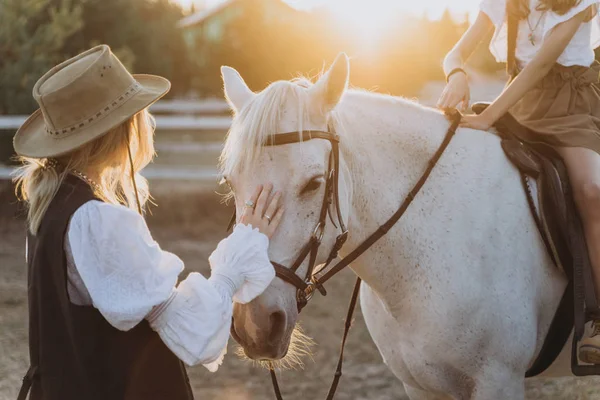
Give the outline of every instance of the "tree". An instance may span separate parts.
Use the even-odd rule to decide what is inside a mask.
[[[50,0],[0,0],[0,114],[28,114],[38,107],[32,96],[32,90],[35,83],[40,77],[52,67],[67,58],[63,51],[66,41],[82,28],[82,6],[71,0],[64,0],[54,1],[53,5]]]
[[[69,39],[65,47],[65,52],[76,53],[86,49],[95,44],[107,44],[120,57],[125,54],[128,59],[122,60],[132,73],[144,73],[161,75],[172,81],[174,93],[186,91],[189,87],[190,73],[187,48],[183,39],[182,30],[177,27],[177,22],[184,16],[184,12],[176,3],[169,0],[86,0],[83,5],[82,16],[84,24],[80,32]]]

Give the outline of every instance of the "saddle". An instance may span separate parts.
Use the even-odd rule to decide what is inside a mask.
[[[557,151],[547,144],[540,142],[526,142],[519,138],[528,137],[528,128],[519,123],[511,114],[507,113],[494,125],[502,140],[501,145],[507,157],[519,171],[531,211],[546,248],[555,265],[563,270],[568,279],[568,283],[546,337],[539,355],[527,372],[525,377],[533,377],[545,371],[557,358],[573,330],[574,334],[571,351],[571,368],[575,376],[600,375],[600,365],[581,365],[578,358],[578,344],[585,332],[585,325],[589,320],[600,319],[600,314],[593,284],[592,271],[583,229],[573,198],[565,164]],[[473,111],[479,115],[489,104],[477,103],[472,106]],[[538,208],[536,207],[531,188],[531,180],[536,181]]]

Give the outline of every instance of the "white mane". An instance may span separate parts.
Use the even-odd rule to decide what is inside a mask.
[[[303,129],[302,122],[307,115],[309,102],[308,89],[313,84],[306,79],[300,78],[292,81],[278,81],[271,84],[265,89],[259,93],[234,117],[232,125],[228,133],[223,150],[220,157],[219,164],[222,174],[226,176],[251,164],[260,154],[262,147],[272,135],[276,134],[281,112],[289,99],[294,99],[297,106],[298,115],[302,115],[297,128],[300,133]]]
[[[271,136],[278,133],[278,123],[283,109],[293,106],[297,109],[298,121],[297,132],[303,132],[303,121],[307,120],[310,109],[309,89],[313,84],[306,78],[298,78],[291,81],[280,81],[274,82],[256,96],[236,114],[226,138],[225,145],[220,157],[219,164],[221,174],[226,176],[249,166],[260,156],[263,146]],[[356,89],[350,89],[345,94],[340,104],[327,117],[337,133],[343,135],[345,126],[364,132],[370,132],[374,126],[369,125],[361,126],[361,124],[370,124],[365,119],[357,118],[357,114],[368,114],[371,108],[379,110],[377,114],[383,116],[391,116],[396,122],[399,118],[407,123],[423,125],[430,113],[440,113],[408,99]],[[419,119],[416,114],[424,116]]]

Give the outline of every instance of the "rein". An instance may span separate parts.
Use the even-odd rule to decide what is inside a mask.
[[[326,268],[337,256],[347,239],[348,231],[343,221],[339,204],[339,136],[333,132],[311,131],[282,133],[273,136],[264,146],[274,146],[290,144],[315,139],[324,139],[330,141],[332,148],[330,154],[326,185],[318,222],[309,240],[300,252],[293,265],[289,268],[272,261],[277,277],[297,288],[297,306],[299,312],[304,308],[313,295],[316,288],[322,295],[328,294],[322,285],[350,264],[366,251],[392,228],[401,218],[424,185],[455,134],[461,120],[461,114],[456,109],[446,113],[452,122],[441,144],[428,163],[427,168],[394,214],[355,249],[326,272]],[[331,214],[330,206],[334,203],[336,210],[336,217],[341,233],[337,236],[336,241],[324,265],[318,272],[314,273],[314,269],[318,251],[324,232],[328,213],[333,226],[337,227]],[[332,400],[342,374],[344,348],[358,297],[361,282],[361,278],[357,278],[348,309],[338,363],[332,383],[326,399]],[[277,400],[283,400],[274,369],[270,367],[270,372],[275,393]],[[297,275],[296,271],[310,254],[309,265],[304,279]],[[229,227],[235,223],[236,217],[235,212]]]

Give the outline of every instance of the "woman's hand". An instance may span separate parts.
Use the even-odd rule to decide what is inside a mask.
[[[239,222],[246,225],[251,225],[271,239],[281,221],[283,213],[283,208],[278,206],[281,196],[281,192],[275,192],[271,198],[271,193],[273,188],[272,184],[268,184],[264,187],[259,185],[250,199],[246,203],[245,210]]]
[[[464,127],[480,130],[486,131],[490,129],[495,121],[491,121],[484,113],[477,115],[464,115],[461,120],[460,125]]]
[[[463,112],[468,107],[470,100],[470,90],[466,74],[458,72],[451,76],[438,101],[437,107],[441,109],[451,109],[456,108]]]
[[[210,279],[216,286],[220,286],[232,296],[234,301],[241,303],[246,303],[251,301],[263,292],[270,284],[276,275],[274,268],[269,259],[268,252],[269,241],[262,235],[257,235],[254,229],[245,228],[239,225],[249,225],[256,228],[270,239],[276,230],[281,220],[283,213],[283,208],[278,206],[282,193],[276,192],[271,196],[273,186],[269,184],[265,186],[259,185],[252,196],[247,200],[243,214],[238,225],[229,237],[221,241],[209,258],[212,274]]]

